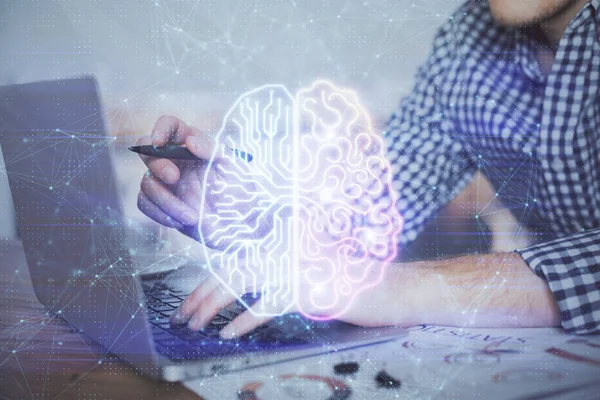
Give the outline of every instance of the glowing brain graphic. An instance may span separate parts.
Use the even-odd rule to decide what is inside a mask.
[[[310,88],[300,89],[294,98],[282,85],[266,85],[242,95],[229,111],[216,138],[217,145],[205,177],[209,183],[203,193],[201,217],[210,228],[204,236],[200,231],[202,241],[221,251],[206,255],[211,271],[238,295],[238,290],[233,288],[242,286],[251,292],[262,293],[263,300],[277,306],[277,312],[264,312],[268,315],[281,314],[294,306],[307,316],[317,319],[337,317],[349,307],[358,293],[382,281],[388,263],[396,256],[397,236],[401,227],[401,218],[395,208],[394,197],[390,190],[390,173],[382,137],[374,133],[368,116],[354,92],[340,89],[325,81],[317,81]],[[243,159],[233,149],[238,149],[252,155],[252,160]],[[211,203],[209,199],[216,197],[221,200]]]

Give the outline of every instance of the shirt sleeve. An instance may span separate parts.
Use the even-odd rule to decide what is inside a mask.
[[[396,205],[404,221],[398,244],[403,245],[414,240],[423,229],[428,219],[460,193],[471,180],[475,169],[475,164],[467,152],[459,133],[454,131],[453,123],[444,115],[443,92],[447,76],[446,69],[455,59],[454,54],[457,50],[453,33],[453,21],[449,20],[439,31],[434,41],[433,49],[427,60],[420,68],[416,77],[416,83],[411,93],[402,101],[398,110],[388,121],[385,134],[388,158],[391,168],[391,189],[398,196]]]
[[[566,332],[580,334],[596,333],[600,332],[600,229],[594,229],[570,235],[563,238],[521,249],[516,250],[535,273],[547,282],[560,309],[562,325]]]

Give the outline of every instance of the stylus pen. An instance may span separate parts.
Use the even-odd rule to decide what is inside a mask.
[[[185,147],[177,145],[167,145],[159,147],[152,145],[143,145],[139,146],[133,146],[129,147],[129,150],[147,156],[160,158],[197,161],[200,159],[194,155]],[[245,161],[250,162],[253,160],[253,155],[237,149],[231,149],[236,156]]]

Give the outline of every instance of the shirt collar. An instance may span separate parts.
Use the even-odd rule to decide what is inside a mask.
[[[516,58],[526,76],[535,82],[542,83],[547,79],[541,70],[538,60],[536,56],[536,52],[542,45],[536,37],[536,32],[534,28],[527,27],[516,30]],[[570,24],[565,33],[573,29],[576,29],[580,24],[586,20],[586,16],[595,17],[596,21],[600,21],[600,0],[590,0],[580,11]],[[589,12],[585,9],[590,8]]]
[[[540,83],[544,82],[546,78],[541,69],[536,54],[540,45],[539,41],[535,38],[535,34],[533,28],[524,28],[516,30],[516,60],[520,65],[523,72],[527,77],[533,81]]]
[[[598,10],[599,12],[600,6],[600,0],[591,0],[590,3],[591,5],[594,9],[596,13],[596,18],[598,19],[600,16]]]
[[[575,29],[581,25],[582,23],[591,20],[598,20],[600,17],[600,0],[590,0],[579,12],[571,22],[568,27],[567,31]]]

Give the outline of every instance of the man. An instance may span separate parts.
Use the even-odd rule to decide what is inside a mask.
[[[390,267],[385,280],[374,290],[363,292],[342,317],[345,321],[363,325],[412,325],[426,323],[461,326],[520,327],[563,326],[566,331],[583,334],[600,331],[600,0],[469,1],[442,26],[434,42],[433,51],[417,75],[416,86],[391,119],[386,136],[393,175],[392,187],[399,195],[397,206],[405,221],[400,243],[404,245],[417,237],[427,220],[463,190],[477,171],[487,177],[496,190],[496,196],[509,206],[531,233],[535,245],[509,253],[466,256],[450,260],[409,263]],[[169,160],[146,160],[150,171],[143,179],[138,207],[156,221],[190,234],[198,225],[198,214],[184,201],[186,190],[201,181],[200,165],[175,165]],[[218,310],[234,300],[210,278],[189,296],[172,319],[197,330],[209,322]],[[141,143],[185,143],[197,156],[207,159],[212,144],[203,133],[170,116],[159,119],[151,136]],[[221,332],[225,338],[243,334],[266,320],[244,312]]]

